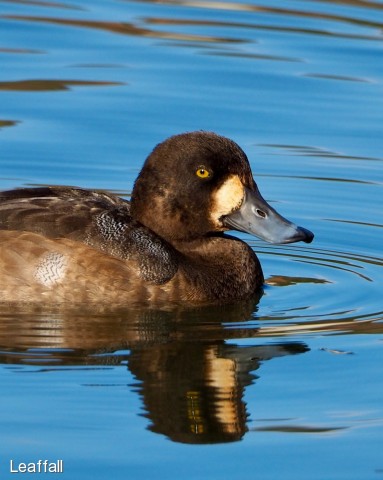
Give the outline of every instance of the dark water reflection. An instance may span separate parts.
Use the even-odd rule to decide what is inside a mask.
[[[19,122],[16,121],[8,120],[0,120],[0,128],[6,127],[10,127],[15,125]]]
[[[118,22],[88,21],[84,20],[38,17],[30,16],[26,17],[13,15],[4,17],[14,20],[43,23],[62,25],[101,30],[124,35],[132,35],[152,38],[172,40],[177,40],[197,42],[226,43],[242,43],[243,40],[235,38],[210,36],[171,32],[153,30],[148,28],[144,28],[134,24]]]
[[[245,389],[258,377],[251,372],[259,369],[263,362],[274,358],[306,352],[309,348],[302,342],[263,342],[248,346],[237,345],[238,339],[256,338],[260,328],[248,320],[255,308],[255,304],[241,305],[222,308],[212,307],[192,310],[162,311],[133,311],[89,317],[89,313],[30,313],[4,314],[0,328],[0,362],[4,364],[40,366],[42,370],[83,366],[106,366],[126,364],[137,380],[133,388],[141,397],[152,431],[165,435],[175,441],[190,443],[216,443],[240,440],[248,429],[247,424],[248,414],[243,397]]]
[[[0,82],[0,90],[9,91],[23,91],[27,92],[40,91],[55,91],[68,90],[74,86],[107,86],[120,85],[123,83],[111,82],[93,81],[71,80],[43,80],[36,79],[34,80],[24,80],[8,82]]]
[[[383,333],[383,325],[372,321],[348,321],[338,322],[320,321],[309,324],[305,321],[300,324],[274,326],[256,316],[257,301],[222,307],[207,307],[191,309],[137,310],[92,314],[88,311],[49,312],[20,310],[10,313],[5,305],[1,310],[0,337],[0,363],[36,367],[42,372],[82,367],[93,368],[126,365],[137,381],[129,389],[140,396],[151,431],[164,435],[176,442],[197,444],[239,441],[249,429],[248,422],[249,414],[244,399],[245,391],[262,373],[262,363],[276,358],[304,353],[310,350],[305,341],[291,341],[288,337],[303,331],[323,333],[346,331],[357,333]],[[328,432],[342,427],[316,427],[280,424],[255,427],[257,431]]]
[[[302,353],[309,349],[304,345],[296,342],[288,342],[281,344],[261,345],[241,347],[235,344],[227,344],[221,341],[191,342],[163,345],[147,348],[133,349],[127,364],[132,372],[142,383],[138,389],[142,397],[151,424],[149,428],[154,432],[165,434],[174,441],[190,443],[220,443],[240,440],[248,429],[247,424],[248,413],[243,399],[245,387],[250,386],[257,377],[249,372],[257,370],[264,361],[277,357]]]

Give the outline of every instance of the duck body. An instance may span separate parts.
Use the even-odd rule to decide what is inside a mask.
[[[171,245],[132,217],[130,202],[109,194],[68,187],[47,187],[43,188],[16,190],[0,194],[2,226],[7,225],[7,229],[0,230],[1,253],[0,260],[0,301],[32,301],[36,298],[46,302],[68,302],[80,303],[109,301],[116,304],[176,301],[200,301],[236,299],[250,296],[263,282],[261,267],[255,254],[247,244],[236,238],[225,235],[218,235],[186,242],[176,241]]]
[[[0,193],[0,302],[15,302],[69,304],[107,303],[115,306],[175,302],[227,302],[251,297],[263,284],[263,274],[257,255],[244,241],[223,233],[231,228],[254,233],[253,209],[257,209],[262,223],[265,215],[277,215],[280,224],[274,233],[283,243],[300,240],[311,241],[312,234],[280,217],[261,197],[252,176],[246,156],[237,144],[228,139],[209,132],[193,132],[172,137],[156,147],[145,163],[136,181],[130,202],[111,194],[72,187],[50,187],[18,189]],[[254,207],[254,197],[261,202]]]

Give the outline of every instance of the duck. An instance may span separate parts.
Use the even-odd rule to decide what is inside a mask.
[[[0,303],[15,303],[83,305],[101,304],[121,306],[171,304],[229,303],[251,298],[263,287],[264,279],[261,265],[255,252],[245,241],[226,232],[233,230],[254,235],[270,243],[283,244],[301,241],[309,243],[315,238],[312,232],[287,220],[264,200],[254,179],[247,156],[240,146],[229,138],[207,131],[195,131],[175,135],[158,144],[148,156],[136,180],[129,200],[108,192],[67,186],[51,186],[18,188],[0,192]]]

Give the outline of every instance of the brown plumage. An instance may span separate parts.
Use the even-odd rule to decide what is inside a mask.
[[[70,304],[108,303],[112,305],[153,304],[171,302],[214,302],[231,301],[252,296],[262,284],[263,276],[259,261],[251,248],[241,240],[222,234],[234,224],[236,229],[248,231],[249,218],[241,219],[249,195],[262,199],[254,182],[246,156],[237,144],[228,139],[209,132],[193,132],[172,137],[156,147],[146,161],[133,189],[131,203],[112,194],[70,187],[48,187],[19,189],[0,193],[0,302],[28,302]],[[311,241],[310,232],[288,223],[289,233],[281,241]],[[272,215],[277,213],[267,205]]]

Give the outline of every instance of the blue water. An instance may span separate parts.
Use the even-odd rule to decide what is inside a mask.
[[[258,303],[194,310],[91,312],[16,311],[3,305],[0,310],[0,478],[14,478],[8,464],[63,459],[64,471],[58,478],[217,479],[380,479],[383,474],[383,370],[381,366],[383,333],[382,187],[383,183],[383,2],[348,1],[205,2],[196,0],[152,2],[63,0],[59,2],[0,1],[0,189],[43,184],[67,184],[112,191],[128,197],[144,159],[157,143],[173,134],[198,129],[212,130],[236,140],[247,153],[261,192],[283,215],[316,233],[311,245],[271,246],[249,236],[241,235],[256,250],[265,272],[266,287]]]

